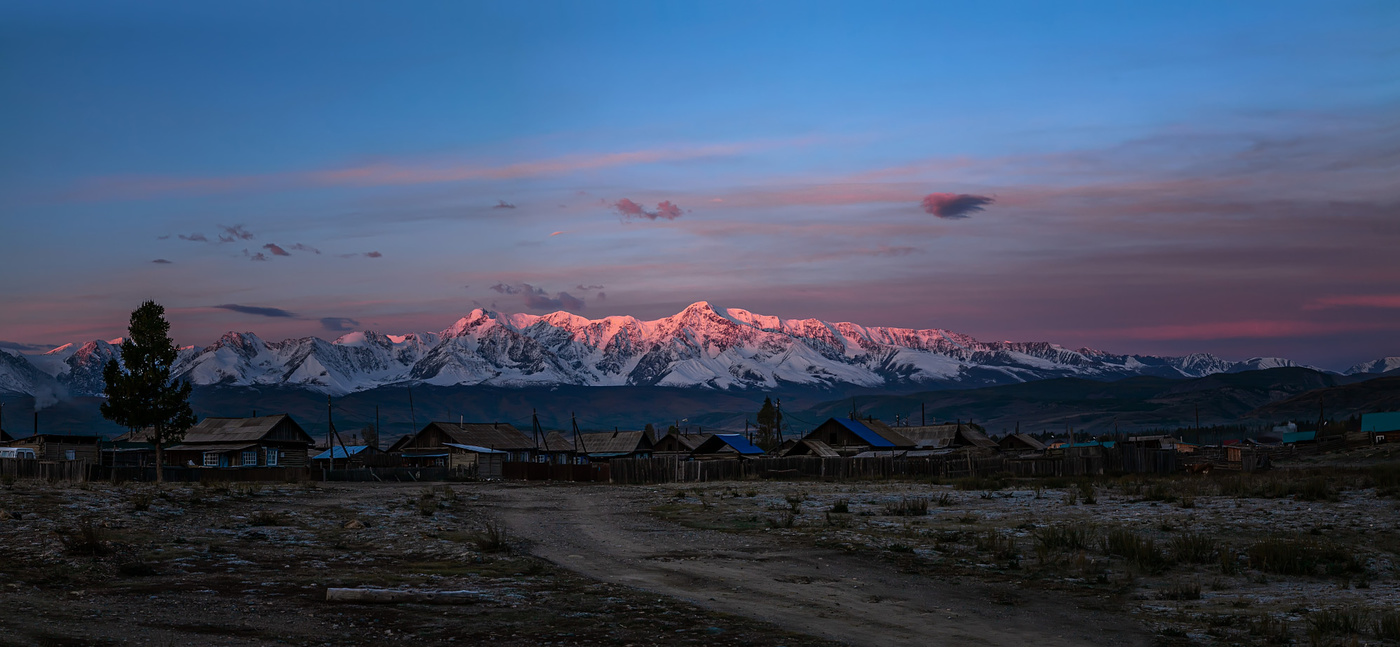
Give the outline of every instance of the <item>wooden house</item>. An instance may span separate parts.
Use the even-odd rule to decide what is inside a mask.
[[[651,453],[655,456],[687,456],[713,434],[683,434],[671,431],[654,443]]]
[[[1001,451],[1010,452],[1040,452],[1046,449],[1045,444],[1031,435],[1023,433],[1016,433],[1006,435],[999,440],[997,444]]]
[[[897,428],[899,433],[910,440],[916,449],[927,450],[958,448],[968,448],[992,451],[998,449],[998,443],[970,425],[959,423],[902,427]]]
[[[650,458],[653,452],[653,442],[645,431],[615,431],[577,434],[579,452],[587,456],[591,462],[605,462],[614,458]]]
[[[701,460],[716,459],[753,458],[762,457],[766,453],[761,449],[749,443],[743,434],[733,433],[731,434],[714,434],[709,438],[701,443],[692,451],[691,457]]]
[[[7,444],[12,447],[33,449],[37,460],[46,461],[86,460],[97,464],[100,460],[100,446],[103,436],[95,435],[41,433],[12,440]]]
[[[399,452],[407,463],[425,466],[439,466],[454,469],[470,468],[477,464],[482,454],[504,454],[504,460],[515,462],[532,460],[539,450],[533,440],[508,423],[470,423],[430,422],[406,442],[396,443],[391,449]]]
[[[839,457],[839,453],[822,441],[808,438],[786,441],[771,453],[777,456],[784,457],[792,457],[803,456],[824,458]]]
[[[830,418],[802,438],[806,440],[820,441],[841,455],[850,456],[869,451],[892,452],[902,449],[912,448],[914,444],[899,434],[893,434],[892,430],[881,433],[867,425],[865,421],[842,418]]]
[[[537,457],[537,461],[563,465],[588,463],[588,459],[577,445],[576,440],[565,436],[560,431],[551,431],[546,433],[540,452]]]
[[[211,467],[302,467],[308,465],[309,449],[315,442],[288,414],[275,415],[245,418],[206,418],[187,430],[181,443],[165,449],[164,453],[166,464]]]

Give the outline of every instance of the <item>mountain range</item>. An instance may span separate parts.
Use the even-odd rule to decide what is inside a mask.
[[[1283,358],[1254,358],[1235,363],[1204,353],[1175,357],[1114,354],[1086,348],[1073,350],[1045,342],[985,342],[948,330],[875,327],[813,319],[782,319],[738,309],[717,310],[706,302],[696,302],[675,315],[648,322],[624,315],[592,320],[562,311],[540,316],[475,310],[440,332],[393,335],[371,331],[351,332],[331,341],[313,337],[268,342],[249,332],[229,332],[207,347],[182,347],[173,374],[198,386],[293,388],[338,396],[390,386],[484,386],[514,388],[550,386],[614,386],[695,388],[728,391],[757,391],[788,388],[910,390],[964,389],[1069,377],[1108,381],[1140,376],[1187,378],[1300,365]],[[0,352],[0,390],[34,396],[37,401],[102,392],[102,366],[118,355],[119,339],[64,345],[42,355],[26,356]],[[1346,373],[1382,373],[1400,367],[1400,358],[1390,357],[1355,366]]]

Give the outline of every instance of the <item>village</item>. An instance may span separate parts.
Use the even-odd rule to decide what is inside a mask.
[[[1101,634],[1112,644],[1393,644],[1400,640],[1400,471],[1394,462],[1400,412],[1363,415],[1360,429],[1320,436],[1287,425],[1212,445],[1168,435],[1046,439],[1020,433],[991,438],[971,422],[895,426],[872,418],[832,418],[788,439],[767,433],[687,433],[684,428],[565,433],[498,422],[438,421],[384,444],[373,427],[313,439],[289,414],[203,419],[161,451],[163,486],[154,485],[157,452],[146,429],[109,439],[93,434],[45,432],[16,437],[6,429],[0,455],[0,539],[11,553],[0,602],[33,612],[0,621],[23,644],[125,644],[129,641],[326,644],[389,640],[439,644],[472,637],[510,644],[671,644],[683,637],[704,644],[924,644],[934,635],[954,640],[976,622],[990,622],[987,644],[1003,644],[1031,633],[1049,644],[1082,644]],[[43,632],[52,617],[82,611],[98,622],[63,640]],[[847,616],[858,608],[900,617],[873,635]],[[195,607],[227,609],[198,621],[179,618]],[[515,617],[525,609],[552,619],[547,627]],[[127,619],[102,610],[133,605]],[[148,610],[136,600],[170,599]]]

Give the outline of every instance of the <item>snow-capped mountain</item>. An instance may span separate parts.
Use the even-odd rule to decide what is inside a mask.
[[[718,310],[700,301],[672,316],[648,322],[624,315],[592,320],[561,311],[542,316],[475,310],[439,333],[386,335],[370,331],[349,333],[331,342],[312,337],[268,343],[251,333],[227,333],[211,346],[183,348],[173,374],[198,385],[283,386],[340,394],[398,384],[529,386],[535,385],[666,386],[723,389],[767,389],[785,385],[889,387],[990,385],[1069,376],[1109,379],[1142,375],[1197,377],[1215,373],[1295,365],[1286,359],[1257,358],[1235,364],[1205,353],[1176,357],[1112,354],[1090,349],[1071,350],[1045,342],[981,342],[969,336],[945,330],[874,327],[809,319],[781,319],[737,309]],[[27,392],[37,375],[51,378],[76,393],[100,393],[102,364],[119,354],[112,343],[99,341],[61,347],[28,363],[11,355],[0,372],[0,388]]]
[[[1368,362],[1358,364],[1346,370],[1345,374],[1349,375],[1360,374],[1379,374],[1400,369],[1400,357],[1385,357]]]

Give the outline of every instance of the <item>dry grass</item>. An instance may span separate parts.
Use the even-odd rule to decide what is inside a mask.
[[[97,525],[90,519],[83,519],[75,527],[56,531],[57,536],[64,547],[66,553],[72,555],[101,556],[110,554],[112,550],[110,545],[106,538],[104,529]]]
[[[885,503],[883,507],[884,514],[888,516],[924,516],[928,514],[929,500],[927,497],[905,497],[897,501]]]

